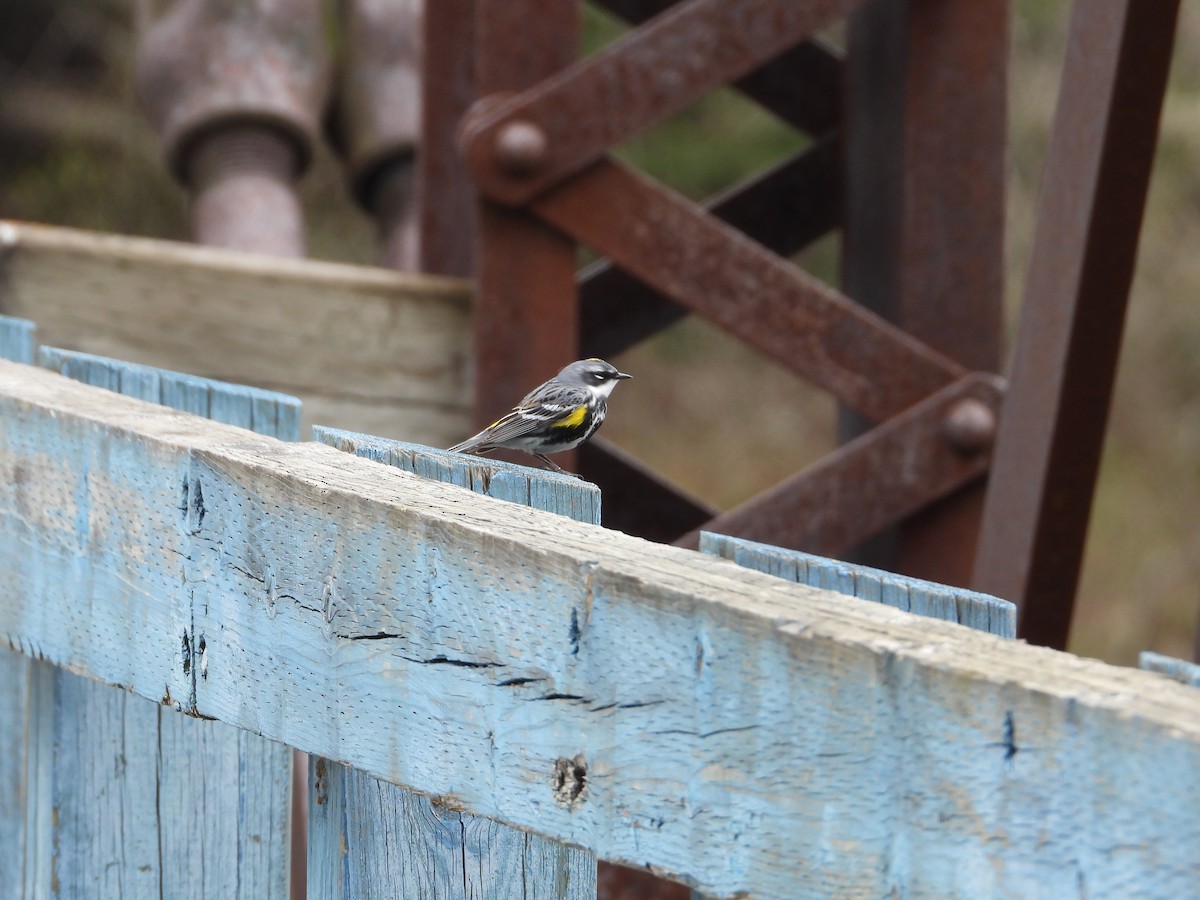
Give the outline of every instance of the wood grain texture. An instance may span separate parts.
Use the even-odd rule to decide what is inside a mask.
[[[346,452],[439,482],[460,486],[483,495],[558,514],[579,521],[599,525],[601,514],[601,494],[596,485],[567,474],[459,453],[322,426],[314,426],[313,440]]]
[[[155,699],[167,688],[197,711],[435,797],[441,802],[622,861],[671,873],[713,896],[973,896],[1066,897],[1189,896],[1200,876],[1200,693],[1150,673],[1113,667],[775,578],[694,552],[658,545],[420,478],[314,444],[288,444],[89,388],[28,367],[0,362],[0,580],[0,636],[6,644]],[[205,676],[193,682],[182,666],[180,635],[186,626],[207,637]]]
[[[996,597],[863,566],[720,534],[700,532],[699,552],[730,560],[742,566],[797,582],[880,603],[912,613],[957,623],[1002,637],[1013,638],[1016,633],[1016,609],[1014,604]]]
[[[31,788],[35,781],[33,735],[28,726],[34,713],[35,693],[34,668],[46,665],[14,652],[6,647],[0,647],[0,872],[9,873],[7,877],[0,877],[0,900],[14,900],[31,894],[32,874],[25,868],[37,855],[31,843],[38,830],[31,827],[29,811],[36,806],[37,795]],[[32,363],[36,352],[36,330],[33,322],[0,315],[0,358],[22,363]],[[19,877],[20,873],[26,873],[31,881]]]
[[[9,874],[0,880],[0,899],[13,900],[25,896],[21,875],[32,856],[27,841],[35,831],[28,828],[27,811],[32,800],[30,764],[34,758],[30,744],[32,735],[26,725],[32,715],[33,689],[32,668],[38,663],[5,647],[0,647],[0,799],[0,871]]]
[[[399,273],[381,269],[267,257],[191,245],[0,221],[0,312],[37,321],[43,343],[289,393],[303,400],[306,428],[315,421],[447,447],[469,431],[470,392],[465,364],[471,352],[469,283],[460,280]]]
[[[49,695],[53,716],[32,716],[28,728],[54,749],[35,760],[48,806],[34,811],[30,826],[47,829],[40,845],[51,850],[50,864],[32,867],[52,873],[52,881],[37,882],[31,897],[50,892],[79,897],[280,898],[288,896],[291,749],[222,723],[191,718],[170,711],[178,704],[167,691],[157,703],[40,663],[33,672],[41,691]],[[43,346],[37,356],[41,365],[77,381],[288,440],[299,439],[300,403],[294,397]],[[183,637],[197,661],[203,659],[204,641],[185,631]]]
[[[481,897],[518,900],[596,900],[596,858],[591,854],[459,810],[434,804],[429,798],[328,760],[314,758],[310,764],[310,867],[309,896],[325,898],[372,898],[415,897],[444,900]],[[313,431],[314,441],[429,479],[465,487],[477,493],[599,525],[601,496],[596,486],[568,475],[317,426]]]
[[[463,897],[496,900],[571,900],[596,897],[596,860],[592,854],[464,812],[325,759],[314,757],[311,767],[309,897],[391,900],[399,896],[435,900]]]

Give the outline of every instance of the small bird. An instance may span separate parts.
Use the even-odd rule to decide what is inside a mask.
[[[556,472],[565,471],[544,455],[573,449],[593,435],[606,418],[606,400],[619,380],[632,378],[603,360],[593,358],[570,363],[552,378],[531,391],[513,410],[474,436],[452,447],[449,451],[482,454],[498,448],[516,449],[532,454]]]

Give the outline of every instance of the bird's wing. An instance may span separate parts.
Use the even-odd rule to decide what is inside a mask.
[[[586,388],[550,383],[539,386],[528,394],[517,407],[476,435],[449,449],[459,452],[490,448],[524,437],[570,415],[589,402],[590,395]]]

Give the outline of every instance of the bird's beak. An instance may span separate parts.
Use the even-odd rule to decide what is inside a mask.
[[[623,379],[632,379],[634,376],[624,373],[618,372],[616,376],[618,380]]]

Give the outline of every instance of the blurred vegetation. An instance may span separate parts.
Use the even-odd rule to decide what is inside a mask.
[[[1163,127],[1072,643],[1074,651],[1128,664],[1142,648],[1188,657],[1200,602],[1200,301],[1200,185],[1194,172],[1200,160],[1200,8],[1184,3]],[[154,136],[139,114],[131,89],[135,0],[6,0],[0,7],[0,216],[132,234],[184,239],[187,234],[185,196],[163,171]],[[689,319],[618,360],[639,378],[621,393],[605,433],[701,496],[727,507],[791,473],[832,446],[833,403],[827,397],[703,323]],[[721,91],[619,149],[620,155],[692,198],[707,196],[803,145],[803,140],[730,91]],[[1056,94],[1070,4],[1055,0],[1015,0],[1012,42],[1010,176],[1007,291],[1011,322],[1023,287],[1039,180]],[[322,151],[303,184],[312,256],[366,264],[374,257],[370,223],[349,199],[337,161]],[[831,237],[798,257],[800,264],[835,283],[839,244]],[[584,44],[588,52],[621,35],[623,27],[589,9]]]

